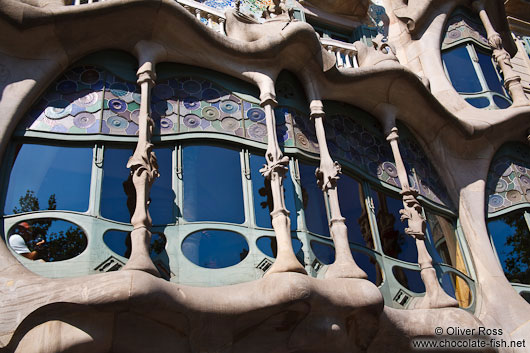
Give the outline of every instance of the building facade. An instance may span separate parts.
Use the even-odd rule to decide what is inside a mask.
[[[109,0],[105,1],[1,0],[0,107],[1,196],[3,240],[0,244],[0,352],[358,352],[469,351],[530,352],[530,4],[523,0],[428,0],[273,1]]]

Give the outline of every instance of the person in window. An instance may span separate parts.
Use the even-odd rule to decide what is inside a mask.
[[[31,227],[28,222],[21,222],[17,227],[17,233],[11,235],[9,239],[9,243],[12,249],[19,254],[27,258],[32,260],[36,260],[41,258],[41,254],[39,252],[45,244],[45,240],[41,240],[35,244],[35,250],[31,252],[26,243],[31,240],[32,236],[32,231]]]

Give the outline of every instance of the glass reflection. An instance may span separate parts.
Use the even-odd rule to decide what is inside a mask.
[[[126,188],[131,188],[130,193],[135,194],[134,187],[128,180],[130,172],[126,165],[135,150],[131,149],[117,148],[105,148],[104,155],[103,176],[101,202],[101,215],[106,218],[129,224],[135,205],[135,199],[128,200]],[[150,200],[149,211],[154,225],[174,223],[176,218],[173,213],[174,207],[175,194],[172,189],[172,148],[155,148],[154,150],[157,160],[160,175],[153,184],[150,191]]]
[[[272,212],[273,207],[272,194],[269,181],[268,183],[259,171],[266,163],[265,157],[252,154],[250,156],[250,163],[252,184],[254,200],[254,208],[256,220],[256,225],[260,227],[272,228],[270,212]],[[290,173],[288,170],[283,182],[285,203],[287,209],[290,213],[291,226],[291,230],[296,230],[297,226],[297,213],[295,199],[295,193],[293,183],[290,177]]]
[[[305,216],[306,225],[309,231],[322,235],[330,236],[328,224],[327,212],[325,204],[322,190],[318,187],[315,175],[316,166],[302,163],[299,163],[300,177],[302,192],[302,199]]]
[[[381,284],[383,279],[381,270],[376,260],[367,254],[351,250],[355,261],[359,267],[367,273],[369,282],[370,281],[378,286]],[[314,254],[320,262],[326,265],[332,264],[335,260],[335,250],[333,246],[317,241],[311,241],[310,244]]]
[[[459,46],[442,52],[442,59],[445,64],[449,76],[455,90],[459,92],[470,93],[483,91],[466,46]]]
[[[266,255],[271,257],[276,258],[277,254],[277,244],[276,237],[268,236],[264,236],[257,239],[256,243],[259,249]],[[302,258],[302,263],[304,258],[302,248],[302,243],[299,239],[291,238],[292,242],[293,250],[297,258]]]
[[[104,243],[114,252],[123,257],[129,258],[132,250],[131,239],[130,232],[121,231],[115,230],[108,230],[103,236]],[[153,233],[151,237],[150,246],[149,248],[150,252],[150,257],[154,258],[165,250],[166,243],[167,241],[165,235],[162,233]]]
[[[354,179],[344,174],[341,175],[337,185],[339,192],[339,202],[342,214],[346,219],[346,225],[348,229],[348,237],[349,241],[374,249],[374,245],[368,218],[368,213],[364,202],[365,196],[361,185]]]
[[[425,292],[425,286],[421,278],[420,271],[412,270],[398,266],[394,266],[392,269],[393,274],[397,281],[406,288],[412,291],[417,293],[421,293]]]
[[[516,283],[530,284],[530,233],[528,224],[524,216],[529,212],[522,210],[517,210],[504,215],[488,222],[488,229],[491,236],[501,264],[506,276],[509,281]]]
[[[182,251],[188,260],[197,265],[202,267],[215,269],[228,267],[235,265],[245,259],[249,252],[248,244],[244,237],[237,233],[220,230],[203,230],[191,234],[185,238],[182,244]]]
[[[66,260],[77,256],[83,252],[87,246],[87,237],[80,227],[70,222],[62,220],[49,218],[42,218],[44,219],[30,220],[20,222],[12,228],[9,238],[9,243],[11,247],[16,253],[33,260],[41,260],[47,262],[54,262]]]
[[[110,148],[106,147],[104,153],[103,174],[100,212],[103,217],[125,223],[130,223],[131,213],[134,213],[134,201],[131,205],[130,211],[127,204],[127,196],[124,183],[126,182],[131,171],[126,167],[128,160],[134,152],[133,147],[125,149],[123,148]]]
[[[201,145],[192,145],[183,147],[183,173],[184,197],[183,216],[188,221],[218,221],[236,223],[241,223],[245,222],[240,157],[239,151],[215,146]]]
[[[447,272],[442,275],[441,282],[442,287],[448,295],[454,298],[458,301],[460,307],[464,308],[468,307],[471,303],[472,297],[472,293],[469,287],[464,279],[452,272]]]
[[[505,95],[504,89],[503,89],[501,81],[497,72],[496,67],[491,56],[491,54],[487,54],[480,51],[476,50],[477,55],[479,64],[481,68],[483,74],[486,80],[489,90],[496,92],[502,95]]]
[[[403,207],[402,201],[398,199],[389,196],[379,191],[373,191],[373,196],[380,239],[385,254],[401,260],[413,263],[417,263],[417,250],[415,240],[406,234],[404,229],[407,227],[406,222],[401,222],[399,212]]]
[[[92,162],[92,148],[65,147],[29,144],[17,145],[15,161],[11,170],[4,211],[5,214],[19,213],[43,210],[66,210],[83,212],[88,210]]]

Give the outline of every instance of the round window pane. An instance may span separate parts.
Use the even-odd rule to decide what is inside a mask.
[[[104,233],[103,238],[104,242],[111,250],[119,255],[124,257],[129,258],[131,253],[131,241],[130,232],[121,231],[115,230],[110,230]],[[160,233],[153,233],[151,237],[150,246],[150,257],[155,258],[156,256],[164,251],[166,244],[166,238],[164,234]]]
[[[245,259],[249,252],[249,247],[247,242],[244,237],[237,233],[221,230],[202,230],[197,232],[193,233],[186,237],[182,243],[182,251],[186,258],[195,264],[202,267],[215,269],[218,268],[223,268],[235,265]]]
[[[46,262],[53,262],[66,260],[77,256],[83,252],[87,246],[87,237],[81,228],[70,222],[62,220],[48,218],[23,221],[18,223],[10,230],[9,243],[10,247],[17,253],[32,260],[42,260]]]
[[[393,266],[392,271],[394,276],[397,281],[406,288],[412,291],[417,293],[421,293],[425,292],[425,286],[421,278],[420,271],[412,270],[397,266]]]
[[[257,239],[256,243],[259,249],[266,255],[271,257],[276,258],[277,254],[277,242],[275,237],[269,236],[264,236]],[[298,254],[302,252],[301,247],[302,249],[302,242],[298,239],[292,238],[292,244],[294,253],[298,255]],[[302,256],[303,259],[303,253]]]
[[[472,301],[472,293],[466,281],[460,276],[453,272],[447,272],[442,275],[441,282],[442,286],[447,294],[454,298],[458,301],[460,307],[465,308],[469,307]]]

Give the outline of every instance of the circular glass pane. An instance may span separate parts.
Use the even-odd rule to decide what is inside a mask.
[[[182,251],[188,260],[199,266],[207,268],[223,268],[235,265],[245,259],[249,252],[249,247],[247,242],[244,237],[237,233],[221,230],[202,230],[197,232],[193,233],[186,237],[182,243]]]
[[[276,258],[277,252],[277,245],[276,238],[271,236],[264,236],[257,239],[256,243],[259,249],[266,255],[271,257]],[[292,238],[292,244],[294,253],[297,254],[301,252],[302,244],[299,239]]]
[[[393,266],[392,271],[394,276],[397,281],[406,288],[412,291],[417,293],[421,293],[425,292],[425,286],[421,278],[420,271],[411,270],[409,269],[397,266]]]
[[[103,234],[103,239],[106,245],[114,252],[126,258],[129,258],[131,253],[131,241],[130,232],[121,231],[115,230],[109,230]],[[150,246],[150,257],[153,258],[164,251],[166,244],[166,238],[164,234],[160,233],[153,233],[151,237]]]
[[[66,260],[77,256],[83,252],[87,246],[87,237],[81,228],[70,222],[58,219],[45,218],[18,222],[9,232],[9,245],[15,252],[23,256],[32,260],[42,260],[46,262],[53,262]]]
[[[466,281],[460,276],[453,272],[447,272],[442,275],[441,284],[447,294],[454,298],[458,301],[460,307],[465,308],[469,307],[472,301],[472,293]]]

